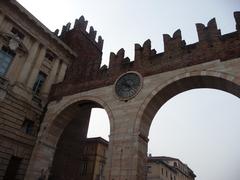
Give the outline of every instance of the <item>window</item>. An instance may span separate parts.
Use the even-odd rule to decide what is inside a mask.
[[[22,40],[23,40],[25,36],[24,35],[24,34],[14,27],[13,27],[11,31],[11,32]]]
[[[39,94],[44,82],[45,82],[47,75],[44,73],[40,71],[34,84],[33,89],[33,93],[38,95]]]
[[[33,132],[34,128],[33,130],[34,126],[34,122],[32,120],[26,119],[25,119],[22,125],[22,128],[23,132],[24,132],[29,135],[33,135],[33,134],[34,130]]]
[[[19,169],[19,167],[21,163],[22,159],[18,157],[14,156],[12,156],[10,160],[5,174],[3,179],[6,180],[12,180],[16,179],[17,172]]]
[[[14,58],[15,54],[15,52],[14,52],[7,47],[5,46],[4,45],[0,51],[0,75],[4,76],[6,73],[11,63],[13,58]]]
[[[87,161],[82,161],[80,164],[79,173],[80,171],[80,176],[85,176],[87,173]]]
[[[53,53],[52,53],[48,51],[45,56],[45,58],[51,62],[53,61],[54,57]]]

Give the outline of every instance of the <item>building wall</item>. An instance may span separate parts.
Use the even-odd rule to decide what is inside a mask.
[[[172,170],[172,169],[165,165],[166,164],[153,162],[148,162],[147,167],[147,180],[177,180],[177,172]]]
[[[209,63],[204,63],[186,68],[176,70],[151,76],[144,77],[142,89],[137,96],[126,102],[118,100],[114,93],[114,85],[109,86],[78,93],[70,96],[65,96],[60,100],[51,102],[47,113],[43,122],[44,124],[39,133],[39,141],[44,142],[35,146],[36,151],[34,156],[31,160],[31,165],[29,169],[29,175],[27,179],[33,179],[32,177],[39,172],[35,167],[46,167],[52,163],[51,158],[54,153],[53,148],[51,154],[43,153],[47,149],[48,144],[55,146],[60,133],[51,134],[52,129],[60,130],[65,128],[65,126],[56,126],[58,119],[57,117],[61,115],[63,110],[68,108],[73,104],[86,101],[93,101],[100,104],[106,111],[109,117],[110,127],[110,140],[108,152],[107,167],[107,178],[116,179],[120,176],[124,179],[132,180],[134,179],[138,180],[144,178],[143,169],[145,166],[145,160],[147,152],[147,139],[152,119],[157,111],[167,100],[171,98],[173,94],[177,94],[190,88],[201,87],[221,89],[234,94],[239,98],[239,77],[238,73],[239,65],[239,58],[226,61],[215,60]],[[151,105],[149,102],[161,92],[165,87],[169,87],[169,94],[162,94],[166,99],[156,99],[156,104]],[[170,86],[183,80],[187,80],[188,84],[180,84],[184,86]],[[200,78],[201,81],[190,81],[196,77]],[[226,81],[236,83],[235,84],[225,84]],[[47,139],[48,135],[51,135],[51,139]],[[65,124],[69,120],[64,120]],[[37,161],[41,158],[41,162]],[[46,124],[46,130],[44,128]]]
[[[0,50],[5,53],[6,48],[9,50],[13,51],[15,55],[7,68],[5,73],[0,75],[0,159],[0,180],[7,176],[5,176],[12,157],[20,158],[20,163],[16,173],[17,174],[16,179],[23,179],[25,174],[32,151],[35,144],[37,135],[44,112],[44,108],[48,101],[48,97],[52,83],[62,82],[64,77],[67,65],[71,62],[72,55],[55,41],[35,23],[24,13],[17,7],[21,7],[14,1],[0,1]],[[40,70],[47,76],[41,88],[39,93],[33,92],[33,88]],[[11,50],[9,44],[12,39],[16,39],[18,46],[15,50]],[[24,37],[20,39],[15,35],[16,31],[21,33]],[[52,59],[45,56],[49,53],[53,55]],[[15,5],[11,3],[16,3]]]
[[[187,165],[183,163],[179,160],[174,158],[158,157],[150,157],[148,158],[147,169],[147,179],[150,180],[194,180],[196,176],[193,172]]]
[[[95,154],[97,154],[95,166],[94,171],[94,180],[105,180],[107,179],[106,174],[106,168],[107,156],[108,148],[108,144],[104,143],[99,143],[97,149],[97,153]]]
[[[101,138],[90,138],[88,139],[81,140],[77,142],[71,139],[64,140],[60,140],[61,145],[64,144],[63,148],[59,148],[56,153],[56,158],[53,164],[52,170],[49,177],[50,180],[70,180],[68,179],[77,180],[105,180],[105,175],[104,173],[106,161],[106,153],[108,146],[107,142]]]

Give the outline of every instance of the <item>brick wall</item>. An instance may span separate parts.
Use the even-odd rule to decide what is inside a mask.
[[[144,76],[146,76],[169,71],[194,65],[219,59],[223,61],[239,57],[240,55],[240,12],[235,12],[234,17],[236,21],[236,27],[237,31],[228,34],[222,35],[220,30],[217,27],[215,18],[209,21],[206,26],[200,23],[196,24],[199,41],[193,44],[186,45],[185,41],[182,38],[180,30],[177,30],[172,37],[167,34],[163,34],[164,44],[164,52],[158,53],[153,49],[151,47],[151,41],[147,40],[143,45],[135,44],[135,56],[134,61],[130,61],[129,57],[125,57],[124,49],[120,49],[117,53],[111,53],[110,56],[109,68],[105,65],[98,69],[87,66],[90,61],[85,63],[85,58],[81,59],[81,53],[79,53],[79,59],[84,65],[80,63],[75,63],[67,73],[67,77],[64,82],[53,86],[51,93],[51,100],[56,99],[66,95],[72,94],[88,90],[113,84],[119,75],[128,71],[137,71]],[[89,54],[89,49],[83,48],[87,55],[92,55],[93,60],[95,60],[99,63],[100,54],[96,55],[95,52]],[[87,73],[85,72],[91,69],[91,73]],[[80,74],[83,72],[87,74],[84,75]],[[83,81],[79,80],[83,77]],[[78,44],[81,44],[80,40]]]

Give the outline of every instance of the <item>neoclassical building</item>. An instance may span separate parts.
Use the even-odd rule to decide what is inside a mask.
[[[0,179],[6,179],[10,180],[17,179],[24,179],[29,160],[33,149],[44,113],[52,84],[59,83],[64,79],[67,67],[76,56],[75,52],[42,24],[17,2],[12,1],[1,1],[0,4],[0,90]]]
[[[76,20],[73,26],[69,23],[63,26],[61,31],[52,32],[15,0],[0,0],[0,180],[33,180],[49,176],[53,179],[59,178],[59,169],[64,169],[64,162],[72,165],[82,161],[67,157],[79,157],[79,143],[86,140],[91,109],[96,107],[105,109],[109,118],[110,130],[108,150],[106,154],[106,167],[104,176],[106,180],[146,180],[147,151],[149,130],[154,116],[162,105],[175,95],[194,88],[211,88],[226,91],[240,98],[240,12],[235,12],[236,29],[234,32],[222,35],[214,18],[205,25],[200,23],[196,24],[199,42],[187,45],[182,38],[180,29],[171,36],[164,33],[164,52],[159,53],[151,47],[151,41],[147,40],[143,45],[135,44],[135,55],[132,61],[126,56],[123,48],[116,53],[110,53],[109,67],[101,64],[103,41],[101,36],[96,37],[96,32],[92,26],[86,32],[87,22],[83,16]],[[77,180],[79,169],[75,165],[65,175]],[[85,168],[80,162],[79,167]]]
[[[196,176],[192,170],[185,164],[181,161],[179,159],[170,157],[162,156],[150,156],[148,157],[147,170],[147,179],[150,180],[194,180]]]

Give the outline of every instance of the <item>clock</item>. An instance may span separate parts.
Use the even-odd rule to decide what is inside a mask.
[[[140,74],[136,72],[130,71],[120,76],[115,83],[115,93],[120,100],[127,100],[132,98],[136,96],[140,90],[142,86],[142,78]]]

